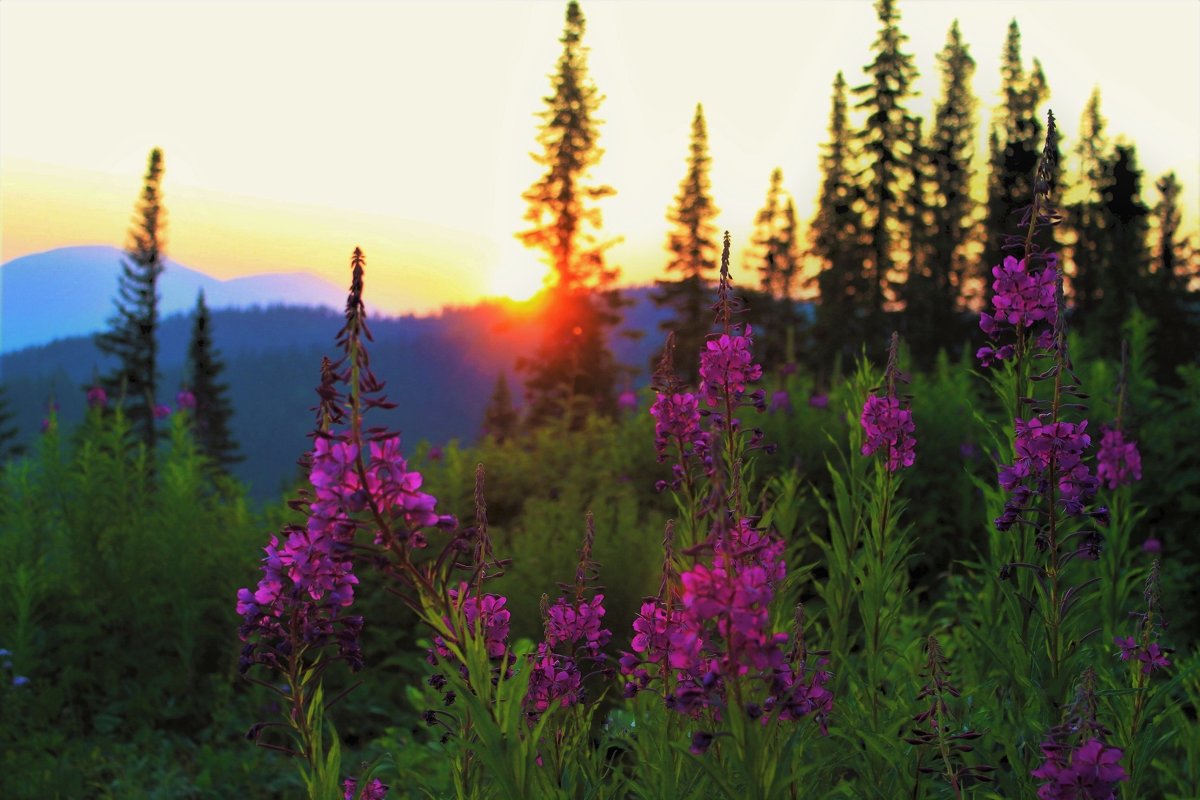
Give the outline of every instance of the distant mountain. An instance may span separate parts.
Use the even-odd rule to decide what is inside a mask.
[[[67,337],[96,333],[104,328],[114,309],[122,251],[106,245],[62,248],[14,259],[0,266],[0,352],[7,353]],[[198,291],[204,290],[209,307],[215,309],[278,305],[308,306],[337,308],[345,290],[308,273],[271,273],[223,281],[169,260],[159,282],[162,316],[189,311],[194,307]]]
[[[370,347],[371,367],[387,383],[389,399],[397,404],[396,410],[373,412],[374,421],[402,431],[407,451],[423,440],[438,444],[454,439],[473,441],[478,435],[483,412],[500,371],[506,371],[519,403],[522,378],[515,370],[516,359],[533,353],[540,334],[533,316],[519,305],[497,301],[446,309],[436,316],[368,319],[375,341]],[[232,429],[246,458],[236,471],[259,499],[276,498],[283,484],[295,475],[297,458],[309,445],[321,356],[336,357],[334,338],[342,323],[341,315],[329,309],[279,307],[215,311],[211,320],[215,345],[227,366],[225,376],[235,410]],[[35,440],[49,399],[58,404],[60,421],[70,428],[84,413],[84,386],[110,367],[89,337],[78,336],[0,356],[0,376],[24,442]],[[626,291],[632,304],[625,309],[624,331],[642,331],[641,338],[615,334],[611,343],[618,361],[637,371],[631,387],[648,382],[647,365],[662,340],[657,328],[665,313],[651,303],[647,288]],[[181,382],[191,322],[186,314],[165,318],[160,330],[161,400],[172,405]]]

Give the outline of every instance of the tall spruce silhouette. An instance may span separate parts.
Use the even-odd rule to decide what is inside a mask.
[[[523,196],[529,206],[525,218],[533,226],[517,235],[526,246],[542,250],[553,274],[542,324],[544,338],[534,357],[519,364],[526,373],[527,422],[533,426],[562,415],[577,423],[588,413],[616,414],[617,365],[607,342],[607,334],[619,321],[620,297],[614,286],[618,271],[605,263],[605,250],[615,242],[597,242],[602,217],[595,201],[616,193],[612,187],[589,183],[589,173],[604,152],[597,145],[599,121],[594,116],[603,98],[587,75],[587,49],[582,42],[586,23],[577,2],[568,3],[557,72],[552,78],[552,94],[544,99],[546,107],[540,114],[543,122],[537,139],[544,152],[532,156],[546,171]]]
[[[711,277],[716,272],[719,253],[715,221],[718,211],[711,196],[710,165],[706,124],[701,103],[697,104],[691,127],[687,172],[667,216],[671,225],[666,244],[669,255],[666,271],[676,279],[657,281],[657,291],[651,296],[656,304],[673,310],[673,317],[661,324],[662,330],[675,332],[676,348],[674,370],[687,381],[694,381],[698,370],[699,354],[712,327],[712,314],[710,309]],[[654,359],[654,364],[661,362],[661,351]]]
[[[946,43],[938,58],[943,85],[928,139],[920,152],[919,175],[921,186],[918,221],[913,230],[913,263],[904,290],[906,339],[917,364],[931,366],[939,348],[958,349],[967,332],[961,328],[959,311],[969,266],[974,256],[970,246],[978,230],[977,209],[970,190],[973,173],[970,165],[974,156],[975,119],[974,112],[976,102],[970,88],[975,65],[955,20],[947,35]]]
[[[765,203],[756,215],[754,228],[745,261],[746,270],[758,273],[760,295],[755,302],[760,306],[752,310],[765,329],[757,332],[760,357],[768,364],[781,363],[787,356],[788,333],[794,323],[793,287],[799,273],[800,256],[798,251],[794,202],[783,186],[783,173],[779,167],[772,171]]]
[[[813,334],[815,360],[819,368],[830,365],[837,357],[852,358],[864,337],[867,311],[867,278],[863,266],[865,260],[864,225],[860,203],[862,192],[855,181],[853,172],[854,154],[847,113],[847,86],[842,73],[838,71],[833,86],[828,142],[823,146],[820,161],[822,179],[816,214],[810,226],[810,251],[821,263],[815,278],[818,297]]]
[[[498,377],[492,394],[488,404],[484,411],[483,432],[484,436],[490,437],[502,443],[517,434],[520,416],[513,403],[506,375],[502,370]]]
[[[1122,336],[1122,327],[1134,307],[1146,304],[1150,299],[1150,257],[1149,240],[1151,211],[1141,198],[1143,172],[1138,165],[1136,147],[1131,143],[1120,143],[1115,146],[1102,190],[1104,219],[1105,258],[1098,279],[1101,300],[1096,306],[1093,320],[1081,319],[1081,328],[1101,356],[1119,358]]]
[[[1001,84],[1002,103],[993,119],[989,142],[989,166],[984,255],[979,262],[978,278],[985,285],[984,296],[990,296],[991,268],[1003,260],[1006,237],[1021,226],[1018,212],[1026,207],[1034,193],[1034,175],[1042,149],[1043,125],[1039,108],[1048,96],[1048,87],[1040,62],[1034,58],[1032,71],[1026,75],[1021,55],[1019,27],[1015,19],[1010,23],[1001,60]],[[1062,163],[1061,153],[1055,152],[1055,163]]]
[[[1072,240],[1069,250],[1071,261],[1071,296],[1078,327],[1083,328],[1090,324],[1101,301],[1102,276],[1111,260],[1107,251],[1107,215],[1104,205],[1104,192],[1113,165],[1111,147],[1106,134],[1107,122],[1101,113],[1101,97],[1098,89],[1094,89],[1081,117],[1077,144],[1073,150],[1079,168],[1074,186],[1074,199],[1067,207],[1069,224]]]
[[[188,353],[187,380],[195,401],[193,429],[198,448],[219,471],[228,474],[230,466],[244,460],[230,430],[233,408],[228,396],[228,385],[219,380],[225,366],[214,349],[211,331],[211,318],[202,290],[198,295]]]
[[[164,168],[162,152],[156,148],[151,151],[133,226],[129,232],[115,303],[117,312],[109,321],[109,330],[97,336],[96,343],[99,350],[119,360],[115,370],[102,378],[101,383],[110,397],[121,403],[135,435],[152,454],[156,443],[156,419],[154,414],[157,392],[157,331],[159,323],[157,281],[164,269],[165,211],[162,205],[161,184]]]
[[[894,0],[877,0],[875,5],[881,28],[872,47],[876,58],[863,69],[870,81],[853,89],[859,100],[855,107],[866,112],[864,127],[858,134],[858,151],[864,168],[858,177],[863,199],[864,229],[868,235],[866,252],[868,267],[866,338],[868,352],[881,355],[886,347],[884,309],[894,295],[893,284],[903,281],[910,255],[908,242],[914,203],[914,169],[920,135],[920,121],[910,113],[905,104],[914,94],[912,86],[918,75],[912,55],[902,50],[907,38],[899,29],[899,16]]]
[[[1144,309],[1156,323],[1154,363],[1157,378],[1161,383],[1178,384],[1177,367],[1195,359],[1195,341],[1200,338],[1200,290],[1192,288],[1200,277],[1200,259],[1190,241],[1181,233],[1182,211],[1178,203],[1182,188],[1173,171],[1161,176],[1155,185],[1159,197],[1152,211],[1154,241],[1147,295]]]
[[[5,387],[0,384],[0,467],[7,459],[23,454],[25,448],[17,443],[18,431],[16,427],[12,425],[14,414],[9,407]]]

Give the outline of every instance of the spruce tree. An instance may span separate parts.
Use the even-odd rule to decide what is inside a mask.
[[[14,414],[9,408],[4,385],[0,385],[0,466],[8,459],[23,454],[25,448],[17,444],[18,430],[11,424]]]
[[[1148,278],[1148,295],[1143,302],[1143,309],[1156,323],[1154,361],[1157,379],[1162,383],[1177,383],[1177,367],[1195,359],[1195,343],[1200,337],[1200,292],[1192,287],[1200,276],[1200,262],[1194,249],[1180,231],[1182,216],[1179,201],[1182,188],[1172,171],[1155,182],[1159,198],[1153,209],[1154,244],[1151,273]]]
[[[1083,319],[1083,329],[1100,355],[1111,358],[1119,357],[1123,325],[1133,308],[1149,300],[1150,291],[1149,270],[1150,262],[1149,237],[1151,212],[1141,199],[1142,171],[1138,165],[1135,145],[1120,142],[1115,147],[1102,189],[1104,237],[1104,259],[1098,279],[1099,299],[1092,319]]]
[[[1015,19],[1010,24],[1002,57],[1001,73],[1003,102],[992,123],[989,159],[988,194],[983,258],[979,262],[978,278],[985,286],[984,296],[990,296],[991,267],[1001,262],[1006,252],[1005,245],[1016,233],[1021,221],[1021,211],[1029,205],[1034,192],[1034,176],[1042,150],[1043,128],[1040,107],[1049,94],[1041,64],[1035,58],[1031,72],[1026,74],[1021,56],[1019,27]],[[1062,163],[1056,152],[1055,163]]]
[[[795,214],[793,201],[782,186],[783,176],[780,167],[772,171],[765,204],[756,215],[755,226],[747,253],[746,268],[758,273],[760,295],[756,301],[760,307],[750,309],[765,329],[758,333],[760,354],[766,363],[779,363],[786,357],[787,332],[794,323],[792,299],[793,286],[799,270],[799,255],[797,251]]]
[[[918,75],[912,55],[901,50],[907,37],[898,30],[899,16],[894,0],[876,0],[876,9],[881,27],[873,46],[875,59],[863,69],[871,80],[853,91],[860,98],[856,108],[866,111],[865,126],[858,135],[858,150],[865,168],[858,177],[863,197],[864,230],[867,234],[867,259],[868,269],[866,337],[868,352],[881,354],[885,345],[884,309],[894,297],[893,283],[902,282],[907,270],[909,234],[914,207],[914,184],[915,147],[920,138],[920,121],[906,109],[905,102],[914,95],[911,87]]]
[[[1110,145],[1106,136],[1106,121],[1101,114],[1099,89],[1094,89],[1081,117],[1078,142],[1074,150],[1078,163],[1078,174],[1074,187],[1075,199],[1067,206],[1069,226],[1073,240],[1069,249],[1071,264],[1071,297],[1077,322],[1081,328],[1089,325],[1101,301],[1102,275],[1111,261],[1111,254],[1107,252],[1106,213],[1104,206],[1104,191],[1113,165]]]
[[[96,344],[102,352],[115,357],[118,363],[114,371],[102,378],[101,384],[110,397],[121,403],[135,435],[152,454],[156,441],[155,409],[157,384],[157,331],[159,323],[157,281],[164,268],[165,214],[161,197],[163,159],[161,150],[155,148],[150,154],[142,192],[137,204],[134,225],[129,233],[119,281],[115,315],[109,321],[109,330],[97,337]]]
[[[818,298],[813,336],[815,358],[818,366],[828,366],[839,356],[852,358],[863,340],[867,310],[867,281],[863,266],[865,260],[864,227],[860,204],[862,192],[855,182],[853,172],[854,154],[847,116],[847,87],[842,73],[838,72],[834,80],[828,142],[824,145],[820,161],[822,180],[816,213],[810,228],[810,251],[821,263],[816,279]]]
[[[699,353],[712,326],[710,295],[711,275],[716,271],[719,254],[715,221],[718,211],[711,196],[710,165],[706,126],[702,105],[697,104],[692,123],[687,172],[681,183],[673,205],[666,216],[672,227],[668,234],[667,249],[670,254],[666,269],[668,274],[677,276],[675,280],[657,281],[658,290],[651,296],[657,305],[672,308],[674,316],[660,325],[663,331],[674,331],[676,340],[675,369],[688,380],[694,380],[698,370]],[[656,365],[661,359],[661,353],[653,359]]]
[[[913,265],[904,291],[907,339],[914,358],[922,365],[931,366],[939,348],[957,348],[962,338],[959,309],[964,293],[965,279],[973,254],[969,249],[978,226],[976,204],[970,193],[975,130],[974,108],[976,102],[970,87],[975,65],[955,20],[938,59],[942,77],[942,89],[929,138],[920,153],[921,210],[913,234]]]
[[[543,340],[534,357],[519,364],[527,373],[528,420],[533,426],[563,414],[576,424],[589,412],[616,414],[615,390],[618,368],[607,341],[607,333],[619,320],[620,297],[613,286],[618,272],[605,263],[605,251],[610,244],[596,241],[602,218],[594,202],[615,192],[610,186],[589,184],[589,172],[603,154],[597,144],[598,122],[594,116],[602,99],[587,73],[587,49],[582,43],[586,23],[577,2],[568,3],[557,72],[552,79],[553,93],[546,98],[538,140],[544,151],[533,158],[547,170],[523,196],[528,204],[526,219],[533,226],[517,236],[526,246],[542,250],[553,273],[543,320]]]
[[[506,374],[502,371],[498,377],[495,387],[484,413],[483,428],[483,435],[501,442],[511,439],[516,433],[518,428],[519,414],[513,404]]]
[[[799,260],[796,248],[794,204],[782,186],[783,177],[781,168],[775,168],[771,175],[767,196],[763,208],[757,213],[746,265],[750,269],[758,272],[761,291],[776,298],[789,298],[798,270]]]
[[[198,448],[218,470],[227,474],[232,465],[244,460],[229,428],[233,409],[227,394],[229,386],[219,380],[225,366],[214,349],[211,332],[211,319],[202,290],[198,296],[188,354],[189,389],[195,400],[193,425]]]

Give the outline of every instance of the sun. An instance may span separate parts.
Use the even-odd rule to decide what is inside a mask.
[[[523,301],[528,300],[544,287],[548,271],[545,265],[539,262],[533,253],[523,253],[515,257],[506,258],[493,268],[490,289],[493,294],[505,297],[515,301]]]

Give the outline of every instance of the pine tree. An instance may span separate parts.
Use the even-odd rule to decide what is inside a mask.
[[[10,424],[15,414],[9,409],[5,388],[0,384],[0,467],[6,460],[24,453],[25,448],[17,443],[18,430]]]
[[[814,329],[814,351],[818,366],[828,366],[839,355],[851,359],[864,338],[867,309],[867,282],[864,270],[863,220],[859,203],[862,192],[856,184],[852,171],[854,157],[847,115],[846,81],[839,71],[834,81],[828,143],[824,145],[821,160],[822,182],[817,211],[810,228],[810,250],[822,263],[816,278],[818,299]]]
[[[157,329],[159,324],[157,282],[164,268],[165,214],[161,199],[161,183],[163,172],[162,151],[156,148],[150,154],[142,193],[136,207],[137,215],[129,235],[119,280],[115,314],[109,321],[109,330],[97,337],[96,344],[101,351],[118,359],[116,370],[103,378],[101,383],[110,396],[120,402],[135,434],[150,452],[154,451],[156,440],[155,410],[157,383]]]
[[[775,168],[772,173],[765,203],[756,216],[746,267],[758,272],[761,291],[777,298],[789,298],[792,292],[792,285],[797,275],[799,258],[796,249],[794,204],[782,186],[783,177],[781,168]]]
[[[1139,305],[1149,300],[1150,288],[1149,275],[1150,253],[1148,241],[1150,225],[1150,210],[1141,199],[1142,170],[1138,166],[1135,145],[1119,142],[1115,147],[1111,165],[1102,188],[1104,201],[1105,257],[1102,270],[1098,277],[1100,301],[1096,306],[1093,320],[1083,319],[1084,330],[1100,355],[1111,358],[1119,357],[1123,325],[1135,305]]]
[[[1180,237],[1182,214],[1178,202],[1183,189],[1173,171],[1162,176],[1155,184],[1160,197],[1153,210],[1157,237],[1153,270],[1156,282],[1164,291],[1169,292],[1186,289],[1189,277],[1195,277],[1196,264],[1191,264],[1192,274],[1188,275],[1180,269],[1188,264],[1186,249],[1187,242]]]
[[[605,264],[605,251],[612,243],[597,243],[595,233],[601,225],[600,212],[594,202],[615,192],[610,186],[588,184],[588,174],[604,152],[597,146],[598,122],[594,116],[602,99],[587,75],[586,50],[582,43],[586,25],[577,1],[568,3],[557,74],[552,79],[553,95],[544,98],[543,125],[538,137],[544,153],[533,157],[547,171],[523,196],[529,206],[525,218],[533,227],[517,235],[526,246],[543,250],[553,274],[543,322],[543,340],[534,358],[519,364],[527,373],[528,421],[535,426],[548,419],[565,415],[575,423],[589,412],[615,414],[616,363],[607,342],[607,333],[619,320],[620,299],[614,287],[617,271]]]
[[[933,128],[920,156],[922,195],[920,222],[913,230],[914,251],[912,268],[905,287],[907,341],[917,362],[930,367],[940,347],[956,348],[960,344],[959,308],[964,292],[965,277],[973,255],[968,248],[978,227],[975,202],[970,193],[975,130],[974,109],[976,102],[970,87],[975,65],[955,20],[948,34],[946,43],[938,58],[942,76],[942,94],[935,111]]]
[[[875,60],[864,68],[871,81],[853,90],[860,99],[855,108],[867,111],[866,125],[858,135],[860,156],[866,169],[858,176],[863,196],[864,229],[867,234],[868,282],[866,333],[868,352],[881,353],[884,347],[884,309],[893,298],[893,283],[902,282],[910,253],[906,251],[914,203],[914,144],[920,139],[920,121],[905,108],[905,102],[914,95],[911,88],[918,75],[912,56],[901,49],[907,38],[898,28],[899,16],[893,0],[875,0],[881,29],[873,45]]]
[[[1071,293],[1076,319],[1082,328],[1090,323],[1101,300],[1101,277],[1111,260],[1106,248],[1104,192],[1113,165],[1110,145],[1106,137],[1106,121],[1101,114],[1099,89],[1094,89],[1081,117],[1078,142],[1074,151],[1079,163],[1079,170],[1074,189],[1077,198],[1067,206],[1069,227],[1074,239],[1070,247],[1071,267]]]
[[[1010,24],[1003,54],[1001,70],[1003,103],[992,123],[989,158],[988,195],[983,259],[979,261],[978,279],[989,287],[991,282],[991,267],[1001,262],[1006,252],[1003,245],[1016,233],[1021,220],[1019,212],[1029,205],[1034,192],[1034,176],[1042,150],[1043,128],[1040,107],[1049,94],[1041,64],[1035,59],[1030,73],[1026,75],[1021,56],[1019,27],[1015,19]],[[1055,163],[1061,163],[1060,154],[1055,153]],[[988,287],[983,294],[991,295]]]
[[[210,314],[202,290],[198,296],[188,354],[189,389],[194,398],[194,430],[198,448],[218,470],[227,474],[232,465],[243,460],[230,430],[233,409],[227,394],[229,386],[219,380],[225,366],[213,348]]]
[[[1159,383],[1177,383],[1177,367],[1195,359],[1195,343],[1200,336],[1200,293],[1192,286],[1200,276],[1200,261],[1190,243],[1180,232],[1182,215],[1178,200],[1183,189],[1172,171],[1161,177],[1156,183],[1159,199],[1153,210],[1155,237],[1151,273],[1148,277],[1148,297],[1142,301],[1144,311],[1156,322],[1154,362]]]
[[[484,436],[490,437],[499,442],[503,442],[513,437],[518,430],[519,414],[513,404],[506,374],[502,371],[498,377],[495,387],[484,413],[483,430]]]
[[[657,281],[658,291],[652,296],[655,304],[673,309],[675,316],[661,325],[662,331],[674,331],[676,341],[675,368],[678,373],[692,380],[697,373],[700,351],[712,326],[710,295],[711,275],[716,271],[718,258],[717,230],[714,221],[718,212],[711,196],[710,165],[706,125],[702,106],[697,104],[692,124],[687,173],[682,181],[673,207],[668,211],[667,218],[672,227],[668,234],[667,249],[670,255],[666,269],[668,274],[679,276],[674,281]],[[656,365],[661,359],[661,354],[653,359]]]
[[[755,217],[755,226],[746,260],[746,269],[758,272],[760,296],[756,301],[761,307],[750,309],[765,329],[758,332],[760,357],[767,363],[779,363],[786,357],[787,332],[795,322],[792,301],[793,284],[798,274],[799,256],[797,249],[794,203],[782,185],[783,177],[781,168],[775,168],[771,175],[766,202]]]

